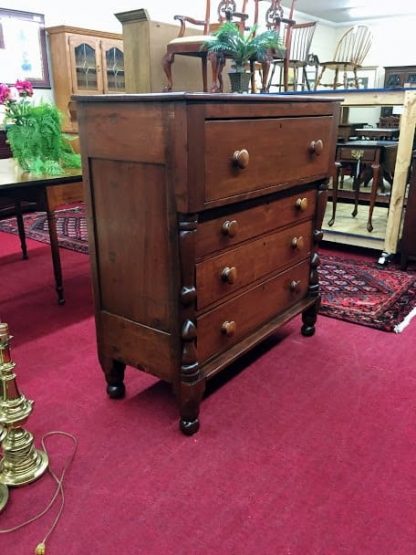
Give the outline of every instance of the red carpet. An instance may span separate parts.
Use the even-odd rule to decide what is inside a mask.
[[[55,428],[76,434],[79,441],[78,453],[66,481],[66,505],[62,520],[47,544],[47,555],[235,555],[410,555],[416,552],[416,514],[415,493],[416,438],[415,321],[399,336],[329,318],[320,318],[315,337],[305,339],[299,334],[300,322],[298,318],[228,373],[228,382],[211,384],[210,393],[202,404],[200,433],[188,439],[178,431],[178,414],[168,386],[132,368],[126,374],[127,398],[118,402],[107,399],[96,353],[89,283],[88,257],[71,251],[62,251],[67,304],[56,305],[48,246],[29,241],[29,261],[21,261],[17,237],[0,233],[0,312],[15,337],[14,352],[21,391],[37,403],[27,426],[39,442],[42,434]],[[46,476],[35,484],[11,491],[11,504],[0,517],[0,527],[5,528],[39,511],[47,502],[54,485]],[[53,513],[22,531],[0,537],[1,554],[30,555],[53,521]],[[60,439],[50,450],[54,468],[63,462]]]
[[[397,270],[392,267],[381,269],[377,267],[374,261],[358,260],[345,257],[323,255],[319,269],[322,298],[321,313],[325,315],[387,331],[401,332],[408,323],[416,314],[416,275],[414,271],[408,272]]]

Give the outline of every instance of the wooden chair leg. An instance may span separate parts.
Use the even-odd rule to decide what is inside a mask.
[[[169,92],[172,91],[173,86],[172,73],[172,63],[173,65],[175,55],[172,53],[167,52],[164,57],[163,60],[163,68],[165,72],[167,79],[167,84],[165,88],[164,89],[165,92]]]
[[[257,92],[256,89],[255,70],[255,62],[252,60],[251,59],[249,63],[250,65],[250,70],[251,78],[250,76],[251,86],[251,93],[253,94]]]
[[[303,85],[302,86],[302,90],[305,90],[305,85],[308,91],[312,90],[311,89],[309,79],[307,73],[305,65],[302,69],[302,81]]]
[[[262,85],[261,92],[263,93],[267,93],[268,91],[268,79],[270,68],[271,62],[269,61],[264,61],[266,62],[262,62],[261,67],[262,65]]]
[[[332,204],[333,206],[331,219],[328,221],[328,225],[331,226],[333,225],[335,221],[337,205],[338,189],[339,177],[342,167],[340,162],[335,162],[333,174],[332,189]]]
[[[207,56],[202,56],[201,60],[202,68],[202,74],[203,88],[203,92],[208,92],[208,85],[207,66]]]
[[[212,82],[210,92],[221,92],[221,82],[222,78],[220,78],[220,74],[222,70],[220,57],[214,53],[209,53],[208,56],[211,65],[212,75]]]
[[[359,84],[357,72],[357,68],[354,68],[353,72],[354,74],[355,86],[358,90],[359,88]]]
[[[267,84],[267,90],[269,93],[273,80],[274,76],[276,71],[277,63],[273,63],[273,67]],[[279,82],[278,89],[280,93],[280,84]],[[279,78],[280,80],[280,75]]]
[[[370,196],[369,212],[367,225],[367,229],[370,233],[373,231],[372,218],[374,208],[376,199],[379,182],[380,174],[380,166],[377,162],[372,165],[373,175],[373,179]]]
[[[322,66],[322,68],[318,78],[317,79],[315,85],[315,89],[316,91],[321,82],[323,77],[324,71],[325,73],[326,67],[324,66]]]
[[[285,57],[283,63],[283,81],[284,91],[287,92],[288,90],[288,84],[289,66],[289,62],[288,58]]]
[[[336,68],[335,71],[333,86],[334,89],[338,88],[337,87],[338,76],[339,72],[338,68]]]

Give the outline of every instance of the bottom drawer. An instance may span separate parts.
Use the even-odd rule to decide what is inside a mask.
[[[259,326],[291,307],[306,296],[308,290],[310,262],[309,258],[299,264],[274,277],[221,305],[215,309],[197,318],[198,340],[198,360],[203,362],[215,354],[222,352],[248,335]]]

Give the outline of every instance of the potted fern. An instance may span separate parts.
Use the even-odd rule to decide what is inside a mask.
[[[232,72],[229,72],[232,92],[248,92],[251,74],[246,68],[250,61],[257,61],[261,62],[265,61],[272,56],[272,52],[283,47],[277,31],[269,30],[256,35],[257,28],[254,25],[249,32],[245,36],[233,22],[225,22],[213,36],[213,37],[204,44],[204,48],[210,53],[212,53],[223,59],[228,58],[232,58]]]
[[[44,103],[36,106],[31,103],[30,98],[33,94],[31,82],[18,80],[13,88],[5,84],[0,84],[0,105],[4,105],[4,121],[7,138],[13,156],[23,170],[37,174],[60,175],[65,168],[81,168],[80,155],[74,152],[67,136],[61,132],[61,114],[55,105]]]

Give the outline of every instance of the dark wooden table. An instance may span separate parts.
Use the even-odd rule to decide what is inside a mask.
[[[361,122],[359,123],[342,123],[338,125],[338,135],[337,133],[338,142],[344,142],[348,141],[351,137],[356,135],[356,128],[362,128],[367,123]]]
[[[66,170],[62,175],[55,176],[35,175],[22,171],[13,159],[2,159],[0,163],[0,197],[6,197],[19,203],[23,201],[35,202],[41,211],[45,211],[47,215],[52,259],[56,290],[59,304],[65,303],[64,297],[62,273],[56,228],[56,223],[54,210],[60,205],[83,200],[83,191],[81,169]],[[24,258],[27,251],[25,242],[24,229],[23,233],[19,233],[21,239]]]
[[[356,128],[355,131],[356,136],[364,138],[366,137],[370,139],[379,140],[394,140],[398,138],[399,134],[399,128]]]
[[[383,140],[376,141],[370,140],[357,140],[344,143],[338,143],[337,147],[336,160],[338,168],[333,183],[332,197],[333,207],[332,216],[328,223],[329,227],[333,225],[335,220],[338,195],[338,190],[339,174],[343,164],[352,164],[354,167],[353,187],[354,191],[354,209],[352,213],[353,218],[357,215],[360,189],[360,185],[363,181],[361,169],[366,165],[371,167],[372,173],[372,183],[369,202],[369,213],[367,225],[367,229],[370,233],[373,230],[372,217],[377,194],[377,190],[383,177],[383,173],[381,169],[383,158],[387,158],[387,151],[397,149],[397,142],[393,141]]]

